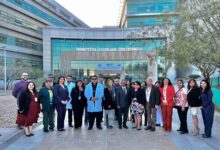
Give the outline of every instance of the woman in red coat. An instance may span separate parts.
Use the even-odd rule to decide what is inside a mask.
[[[161,99],[160,97],[161,101],[162,114],[164,125],[164,130],[168,132],[171,132],[172,128],[172,119],[173,111],[174,101],[173,99],[175,95],[175,91],[173,86],[171,82],[168,78],[164,78],[162,81],[161,88],[160,86]]]

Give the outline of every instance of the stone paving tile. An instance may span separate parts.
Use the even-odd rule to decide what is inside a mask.
[[[101,131],[95,128],[89,132],[85,127],[80,130],[73,130],[67,127],[67,131],[63,132],[57,132],[49,133],[47,136],[49,135],[49,140],[46,140],[36,147],[37,150],[46,149],[74,149],[81,150],[79,149],[85,150],[89,149],[102,150],[131,150],[135,149],[139,150],[143,149],[168,150],[175,150],[178,148],[171,142],[173,141],[163,133],[161,128],[157,130],[159,131],[152,133],[153,132],[148,132],[144,130],[138,131],[134,129],[130,129],[126,130],[127,129],[120,130],[117,128],[110,130],[104,129]],[[160,146],[163,145],[163,147]]]
[[[145,131],[143,126],[141,132],[131,128],[133,125],[128,121],[129,130],[123,129],[122,130],[118,129],[117,122],[116,122],[113,130],[107,130],[103,125],[104,129],[102,131],[98,130],[94,126],[93,130],[89,131],[87,130],[87,126],[83,126],[81,130],[74,130],[67,126],[67,119],[66,122],[66,131],[62,132],[54,131],[55,132],[44,133],[42,130],[43,126],[41,125],[35,129],[34,128],[35,134],[33,137],[28,137],[22,136],[18,139],[9,144],[6,150],[33,150],[97,150],[160,150],[218,150],[220,146],[220,133],[219,126],[220,128],[220,123],[216,121],[214,122],[213,131],[213,137],[210,139],[204,139],[200,136],[193,136],[191,133],[186,135],[180,135],[176,130],[179,126],[178,117],[174,109],[173,126],[173,131],[170,133],[165,133],[161,127],[157,127],[156,132]],[[190,113],[188,115],[188,121],[189,131],[192,131],[193,129],[192,119]],[[203,124],[200,113],[199,119],[201,131],[203,131]]]
[[[16,133],[20,131],[20,129],[14,128],[0,128],[0,135],[1,133],[0,140],[0,145],[10,138],[15,134],[13,133]]]

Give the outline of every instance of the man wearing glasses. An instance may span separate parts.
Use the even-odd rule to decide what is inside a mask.
[[[89,125],[88,130],[91,130],[93,127],[95,119],[96,119],[96,125],[99,130],[103,129],[102,128],[101,126],[102,114],[102,102],[104,94],[104,86],[102,84],[98,83],[98,76],[96,75],[95,74],[92,78],[92,82],[87,85],[85,89],[85,95],[87,99],[87,108],[89,120]]]

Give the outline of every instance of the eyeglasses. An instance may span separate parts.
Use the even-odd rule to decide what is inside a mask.
[[[97,78],[92,78],[92,80],[97,80]]]

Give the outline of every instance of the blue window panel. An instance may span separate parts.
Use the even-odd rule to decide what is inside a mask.
[[[174,16],[165,17],[161,17],[160,16],[156,17],[142,17],[128,18],[127,21],[127,27],[134,27],[149,26],[157,26],[164,25],[166,21],[172,21],[170,22],[172,25],[176,25],[178,18]]]
[[[36,42],[29,41],[22,39],[14,37],[9,35],[3,34],[0,33],[0,37],[4,37],[6,39],[6,43],[5,41],[4,44],[16,46],[20,47],[24,47],[25,48],[34,50],[39,51],[43,51],[43,45],[39,43],[34,43]],[[0,41],[0,43],[3,43],[3,41]]]
[[[66,27],[69,26],[64,23],[51,16],[46,13],[35,7],[23,0],[19,0],[19,2],[15,0],[6,0],[12,3],[21,8],[22,8],[27,11],[47,21],[57,26],[62,27]]]
[[[155,1],[149,0],[141,0],[137,1],[128,1],[127,6],[127,14],[130,15],[146,14],[153,13],[162,13],[171,12],[175,11],[175,10],[177,6],[177,0],[153,0]]]

